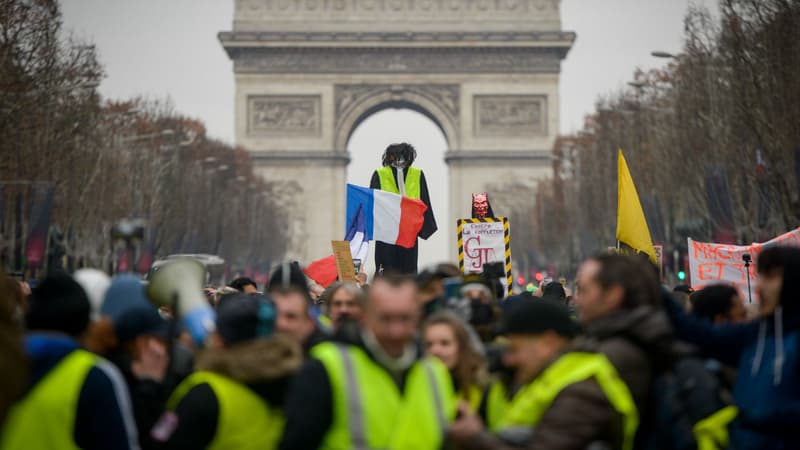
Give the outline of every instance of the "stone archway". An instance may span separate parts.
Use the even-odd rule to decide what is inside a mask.
[[[440,222],[468,215],[470,194],[511,178],[531,185],[551,173],[550,153],[559,124],[558,83],[561,59],[566,55],[576,35],[561,31],[558,0],[237,0],[232,32],[221,32],[219,38],[233,63],[236,82],[235,117],[237,143],[250,150],[262,176],[285,185],[292,208],[290,250],[287,257],[308,261],[330,253],[330,241],[344,235],[345,169],[350,159],[345,146],[354,129],[370,114],[387,107],[406,107],[425,114],[439,126],[447,139],[451,216],[436,218]]]
[[[458,138],[459,100],[459,85],[416,84],[396,85],[376,85],[354,84],[352,85],[336,85],[334,90],[335,106],[335,148],[343,149],[355,128],[366,118],[379,110],[387,108],[408,108],[421,113],[431,119],[443,132],[450,148],[459,148]]]

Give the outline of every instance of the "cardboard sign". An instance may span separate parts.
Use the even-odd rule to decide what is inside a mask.
[[[478,273],[483,273],[484,264],[502,262],[505,269],[505,277],[501,279],[505,291],[509,296],[512,292],[513,282],[511,270],[510,237],[508,218],[498,217],[497,218],[471,219],[459,219],[457,223],[457,230],[459,258],[459,266],[463,274]]]
[[[357,282],[350,246],[350,242],[346,241],[332,241],[332,247],[336,264],[339,281]]]
[[[724,283],[733,285],[739,289],[741,295],[746,303],[750,299],[757,300],[757,293],[755,288],[756,276],[756,263],[758,255],[764,248],[777,245],[800,247],[800,227],[765,243],[753,243],[752,245],[744,246],[698,242],[688,238],[688,251],[690,270],[690,279],[692,287],[696,289],[713,284]],[[751,256],[752,261],[746,269],[743,257],[746,253]],[[748,275],[750,279],[750,290],[748,293]]]

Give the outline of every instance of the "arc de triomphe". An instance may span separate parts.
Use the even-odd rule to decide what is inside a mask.
[[[306,262],[330,254],[330,240],[343,238],[348,138],[359,124],[372,113],[388,107],[407,107],[425,114],[439,126],[447,139],[451,217],[436,217],[439,222],[470,216],[470,194],[511,179],[532,183],[551,174],[550,152],[560,123],[558,90],[560,63],[571,47],[576,34],[561,30],[560,0],[236,0],[233,30],[219,33],[219,39],[233,62],[236,86],[235,123],[237,143],[252,152],[259,174],[284,186],[292,195],[292,236],[287,257]]]

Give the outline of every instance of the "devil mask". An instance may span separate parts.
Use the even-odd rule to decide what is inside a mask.
[[[487,192],[480,194],[472,194],[472,218],[479,218],[494,217],[494,214],[490,205]]]
[[[404,143],[394,144],[387,147],[382,158],[382,166],[391,166],[395,168],[400,168],[404,169],[410,167],[416,158],[416,151],[410,144]]]

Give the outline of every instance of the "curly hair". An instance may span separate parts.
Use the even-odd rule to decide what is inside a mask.
[[[407,160],[409,165],[413,163],[417,155],[416,151],[413,146],[407,143],[398,143],[389,145],[384,152],[382,158],[382,165],[387,166],[391,165],[396,160],[398,156],[403,156],[403,158]]]

